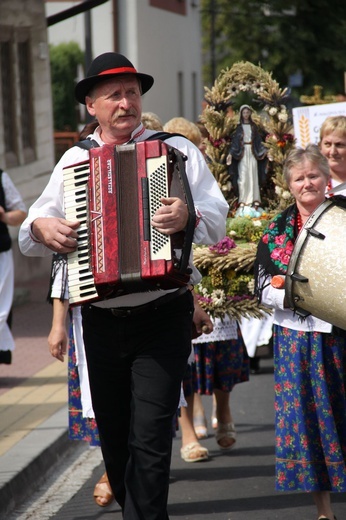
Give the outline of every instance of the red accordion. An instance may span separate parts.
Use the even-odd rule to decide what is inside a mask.
[[[190,271],[188,264],[196,219],[194,206],[185,170],[185,157],[181,152],[158,139],[131,144],[114,146],[110,145],[90,149],[90,160],[64,169],[64,202],[66,219],[81,221],[77,251],[67,255],[70,299],[70,305],[110,298],[129,293],[160,289],[169,289],[188,284]],[[186,230],[169,236],[161,233],[151,226],[152,217],[161,205],[160,197],[179,197],[187,203],[189,218]]]

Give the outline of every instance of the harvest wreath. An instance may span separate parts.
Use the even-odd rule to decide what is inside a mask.
[[[243,92],[249,92],[254,94],[256,103],[262,106],[262,115],[254,114],[253,118],[256,124],[263,128],[267,134],[265,146],[268,148],[269,174],[275,186],[275,198],[273,202],[280,210],[287,206],[291,198],[282,174],[282,167],[286,154],[294,145],[294,138],[292,132],[292,126],[286,105],[287,99],[287,89],[281,89],[276,81],[272,78],[272,74],[249,62],[237,62],[229,69],[222,70],[212,88],[205,87],[205,97],[206,105],[201,118],[209,134],[209,138],[205,141],[206,147],[206,154],[210,161],[209,166],[221,189],[226,199],[231,201],[232,193],[226,160],[231,139],[239,119],[238,115],[229,115],[229,108],[233,103],[234,98]]]
[[[249,62],[237,62],[229,69],[222,70],[211,89],[205,87],[205,98],[206,104],[201,120],[210,135],[205,141],[209,166],[227,200],[232,203],[232,189],[226,160],[231,141],[231,137],[240,118],[237,114],[229,115],[229,108],[233,103],[234,98],[243,92],[253,92],[257,102],[262,105],[262,115],[254,114],[253,119],[257,125],[262,127],[267,135],[265,145],[268,149],[269,173],[275,188],[267,209],[259,214],[255,211],[244,216],[235,216],[230,210],[230,217],[227,222],[227,235],[221,242],[211,247],[203,246],[194,248],[194,262],[202,275],[202,280],[195,288],[200,305],[213,317],[223,318],[226,313],[232,318],[251,317],[261,318],[272,311],[266,307],[259,305],[254,293],[254,284],[253,269],[258,241],[264,229],[276,212],[286,207],[292,200],[283,177],[282,168],[286,154],[295,145],[288,110],[285,103],[287,99],[287,89],[281,89],[270,73]]]

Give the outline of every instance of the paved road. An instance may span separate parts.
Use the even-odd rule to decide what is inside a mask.
[[[170,520],[316,520],[316,514],[310,496],[306,494],[291,493],[279,494],[274,491],[274,440],[273,417],[273,386],[272,359],[262,362],[262,373],[251,377],[250,382],[238,385],[231,394],[231,403],[238,434],[238,440],[234,449],[226,453],[218,449],[210,427],[210,437],[202,443],[210,450],[211,459],[206,462],[191,464],[186,463],[180,459],[180,435],[174,440],[169,501]],[[121,520],[122,516],[118,507],[115,503],[104,509],[94,504],[92,497],[93,487],[103,471],[99,450],[91,450],[82,443],[76,443],[75,452],[61,466],[54,469],[54,474],[45,487],[28,503],[22,505],[9,520],[46,520],[50,518],[57,520]],[[346,498],[343,494],[333,497],[338,520],[346,520]],[[211,398],[203,398],[209,417],[211,410]]]

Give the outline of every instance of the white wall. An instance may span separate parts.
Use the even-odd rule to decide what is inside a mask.
[[[119,16],[119,51],[128,57],[139,71],[151,74],[155,79],[154,87],[143,98],[143,111],[155,111],[164,122],[178,115],[193,120],[202,111],[203,88],[201,76],[201,53],[200,15],[198,7],[192,7],[191,2],[187,0],[187,16],[183,16],[164,10],[152,7],[145,0],[118,0]],[[111,0],[92,10],[92,40],[94,57],[101,53],[114,50],[113,43],[113,4]],[[48,41],[54,44],[75,40],[84,49],[84,15],[80,14],[72,19],[66,20],[48,28]],[[46,2],[46,15],[55,13],[73,6],[76,2]],[[178,72],[182,72],[183,79],[183,114],[178,110],[182,103],[179,98],[178,85]],[[192,73],[196,73],[197,83],[197,94],[193,94]]]
[[[113,49],[113,24],[112,1],[110,0],[108,2],[92,9],[91,13],[93,52],[94,56]],[[53,25],[48,28],[48,41],[55,45],[65,42],[76,41],[83,50],[85,47],[85,14],[82,13],[78,15]],[[46,15],[49,16],[66,10],[80,3],[80,0],[76,1],[72,1],[56,2],[45,2]]]
[[[193,120],[197,109],[200,114],[203,95],[201,75],[201,46],[199,9],[191,7],[190,2],[187,2],[188,16],[183,16],[156,8],[148,8],[144,2],[133,0],[126,4],[137,3],[137,18],[132,13],[125,27],[131,27],[131,31],[122,31],[121,36],[121,48],[130,55],[135,52],[134,56],[136,63],[140,64],[141,70],[154,75],[155,83],[151,90],[145,96],[143,109],[156,111],[164,122],[175,116],[183,116]],[[197,74],[198,89],[197,93],[198,103],[194,108],[194,98],[192,90],[192,76],[193,72]],[[183,80],[183,101],[179,100],[178,81],[178,72],[182,72]],[[132,47],[133,34],[136,34],[137,42],[136,50]],[[182,103],[184,108],[183,113],[179,113],[179,108]]]

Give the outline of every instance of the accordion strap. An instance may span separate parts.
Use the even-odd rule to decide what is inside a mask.
[[[193,199],[190,188],[189,182],[186,174],[185,165],[186,157],[173,147],[171,152],[174,153],[176,157],[176,173],[178,176],[184,192],[188,213],[188,221],[185,229],[184,240],[184,245],[182,249],[182,254],[180,260],[179,270],[183,273],[187,271],[189,263],[194,233],[196,225],[196,213]]]
[[[159,140],[164,141],[172,137],[183,137],[186,139],[182,134],[176,133],[171,133],[163,131],[161,131],[149,136],[146,140],[146,141]]]
[[[96,140],[87,138],[85,140],[79,141],[73,145],[83,149],[88,150],[93,149],[91,148],[96,148],[100,146],[97,142]]]

